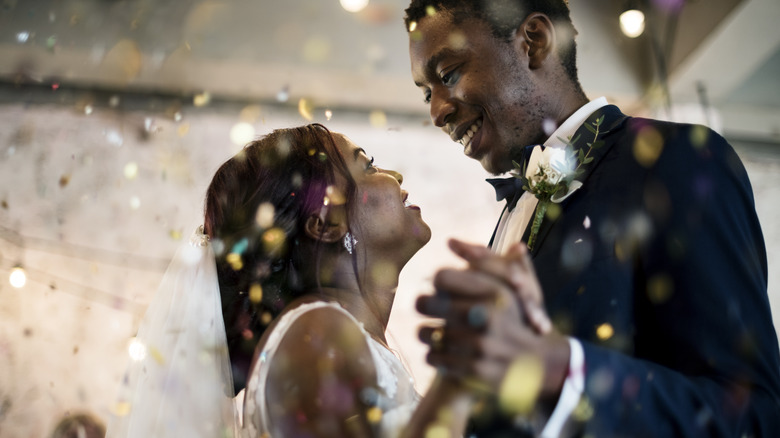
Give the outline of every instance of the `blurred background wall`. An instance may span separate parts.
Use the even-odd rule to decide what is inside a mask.
[[[318,122],[345,134],[375,157],[378,165],[404,173],[404,185],[434,231],[432,240],[403,271],[388,336],[425,390],[432,373],[424,363],[424,350],[415,337],[420,319],[412,307],[417,294],[431,292],[430,278],[438,267],[460,264],[445,248],[448,237],[487,243],[500,210],[482,168],[431,124],[420,93],[411,82],[402,16],[406,0],[373,0],[359,12],[350,12],[337,0],[222,0],[157,2],[149,0],[0,0],[0,437],[45,437],[65,413],[86,410],[105,420],[117,407],[114,402],[132,337],[173,252],[201,222],[204,191],[217,167],[248,141],[275,128]],[[604,96],[630,114],[709,124],[732,143],[743,160],[752,181],[769,255],[769,293],[776,321],[780,321],[780,206],[780,29],[773,23],[780,14],[777,0],[634,1],[646,14],[644,34],[630,39],[620,31],[618,16],[631,2],[614,0],[570,1],[578,38],[581,83],[590,97]],[[14,288],[9,280],[16,267],[23,268],[27,284]]]

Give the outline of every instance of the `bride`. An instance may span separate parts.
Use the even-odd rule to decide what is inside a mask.
[[[460,436],[464,430],[468,397],[455,383],[438,378],[421,402],[410,375],[394,352],[388,348],[385,333],[401,269],[430,238],[430,231],[417,206],[409,204],[400,173],[376,167],[365,151],[343,136],[317,124],[275,131],[249,145],[219,168],[206,194],[204,234],[195,235],[193,246],[179,251],[139,329],[138,338],[146,348],[147,356],[130,367],[122,388],[122,414],[109,428],[108,436],[366,437],[416,436],[433,426],[446,436]],[[237,390],[246,385],[242,406],[232,410],[233,378]]]

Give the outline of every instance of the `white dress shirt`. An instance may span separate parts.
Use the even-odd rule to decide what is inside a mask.
[[[545,425],[540,436],[544,438],[556,438],[560,436],[564,426],[579,402],[584,390],[584,351],[579,341],[573,338],[569,338],[570,350],[569,372],[565,381],[557,404],[552,414]],[[492,249],[499,254],[504,254],[511,245],[521,240],[535,210],[538,200],[534,195],[528,192],[523,192],[513,211],[504,213],[497,228]],[[593,112],[608,104],[606,98],[600,97],[584,105],[563,122],[544,143],[545,147],[562,148],[567,145],[562,139],[570,139]]]

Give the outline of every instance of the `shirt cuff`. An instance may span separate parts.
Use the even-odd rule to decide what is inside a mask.
[[[558,438],[564,426],[578,404],[584,391],[584,351],[580,342],[573,338],[568,338],[570,349],[569,371],[565,381],[557,404],[541,433],[540,438]]]

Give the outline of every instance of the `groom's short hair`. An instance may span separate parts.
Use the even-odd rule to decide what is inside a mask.
[[[533,12],[543,13],[553,22],[559,35],[564,35],[558,47],[558,53],[567,75],[575,84],[579,83],[576,64],[576,45],[574,39],[577,34],[570,17],[568,1],[564,0],[412,0],[405,12],[405,25],[408,32],[412,22],[417,22],[429,14],[429,8],[433,7],[437,11],[446,11],[452,15],[454,23],[458,24],[470,18],[475,18],[483,21],[490,26],[494,37],[505,40],[511,40],[516,30],[526,17]]]

